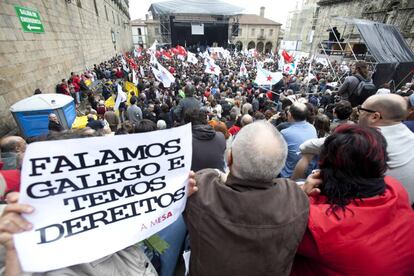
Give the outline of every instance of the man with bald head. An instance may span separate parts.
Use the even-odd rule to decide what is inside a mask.
[[[208,276],[213,275],[289,275],[296,249],[305,231],[309,209],[309,204],[306,196],[295,183],[287,179],[276,179],[284,165],[287,154],[287,145],[283,138],[274,126],[265,121],[259,121],[244,126],[235,137],[227,156],[227,162],[230,171],[227,176],[217,170],[211,169],[202,170],[196,173],[196,181],[198,185],[198,191],[188,199],[184,215],[190,235],[191,245],[190,275]]]
[[[380,129],[387,142],[387,151],[389,159],[387,163],[389,168],[386,174],[392,176],[400,181],[408,191],[411,201],[414,202],[414,135],[402,121],[406,118],[408,110],[408,105],[406,99],[396,94],[390,94],[386,95],[374,95],[368,98],[362,105],[357,107],[359,115],[359,124],[365,126],[376,127]]]
[[[0,142],[1,160],[3,164],[2,170],[9,170],[20,169],[22,160],[26,149],[26,141],[22,137],[18,136],[8,136],[3,138],[2,138]]]
[[[302,143],[310,139],[317,138],[317,133],[315,127],[311,124],[306,121],[308,110],[305,104],[296,102],[291,105],[288,111],[288,121],[292,124],[287,128],[280,131],[285,140],[288,146],[288,155],[285,166],[281,172],[281,177],[289,178],[292,174],[298,161],[299,161],[301,157],[299,147]]]

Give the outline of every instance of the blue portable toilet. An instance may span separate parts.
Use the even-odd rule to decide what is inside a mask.
[[[10,107],[10,110],[19,128],[21,133],[25,138],[43,135],[48,133],[48,117],[50,113],[55,113],[63,127],[66,129],[70,129],[76,117],[76,110],[74,100],[72,97],[61,94],[38,94],[19,101]]]

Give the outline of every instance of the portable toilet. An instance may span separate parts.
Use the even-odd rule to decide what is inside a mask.
[[[19,128],[21,133],[25,138],[38,136],[46,134],[49,132],[48,127],[49,122],[48,117],[50,113],[56,114],[63,128],[70,129],[76,117],[76,110],[74,100],[72,97],[61,94],[38,94],[19,101],[10,107],[10,110]]]

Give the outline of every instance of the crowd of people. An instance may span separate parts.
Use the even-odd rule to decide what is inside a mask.
[[[294,72],[286,72],[276,84],[260,86],[254,83],[257,65],[273,72],[282,69],[276,55],[233,51],[230,55],[211,54],[214,64],[222,69],[216,76],[205,71],[205,53],[198,53],[196,62],[189,62],[181,55],[159,56],[156,62],[175,77],[169,84],[154,74],[154,50],[142,49],[115,57],[79,75],[72,73],[68,81],[62,80],[55,91],[75,97],[78,115],[88,116],[86,127],[79,130],[65,130],[54,113],[49,116],[49,135],[29,141],[99,136],[131,134],[166,129],[188,123],[192,124],[193,151],[189,187],[189,197],[185,211],[179,219],[156,234],[170,246],[162,253],[152,252],[145,246],[131,246],[108,257],[92,264],[82,264],[46,273],[52,275],[173,275],[179,268],[183,249],[191,249],[189,275],[414,275],[414,242],[410,235],[414,232],[414,93],[414,82],[408,82],[397,91],[392,91],[388,85],[372,87],[370,66],[362,61],[346,65],[332,62],[331,66],[306,58],[297,59]],[[31,224],[20,215],[34,211],[29,207],[18,203],[19,171],[27,142],[19,136],[2,138],[0,145],[3,166],[0,179],[2,195],[7,195],[7,205],[0,219],[0,241],[5,249],[6,273],[21,273],[12,238],[12,234],[31,229]],[[240,67],[243,62],[249,74],[241,74]]]

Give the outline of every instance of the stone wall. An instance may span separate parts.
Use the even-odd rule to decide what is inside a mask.
[[[319,7],[319,11],[313,43],[313,49],[318,46],[316,44],[323,40],[327,40],[329,33],[326,31],[329,26],[329,21],[334,27],[336,24],[341,35],[346,37],[351,32],[354,34],[358,34],[356,28],[348,27],[347,29],[343,29],[344,22],[340,28],[338,25],[338,21],[330,20],[331,17],[339,16],[353,18],[359,18],[394,25],[398,27],[409,46],[414,50],[414,1],[404,0],[375,0],[371,1],[353,0],[320,0],[318,3]]]
[[[3,135],[16,127],[13,119],[9,110],[10,106],[19,100],[32,95],[35,89],[39,88],[45,93],[54,93],[56,84],[63,78],[67,79],[72,71],[79,73],[95,64],[109,59],[121,51],[131,50],[132,42],[129,14],[121,11],[120,5],[127,11],[126,2],[110,0],[30,0],[26,1],[12,0],[1,0],[0,5],[0,135]],[[29,33],[23,32],[14,8],[15,5],[38,10],[44,27],[45,32],[40,34]]]

